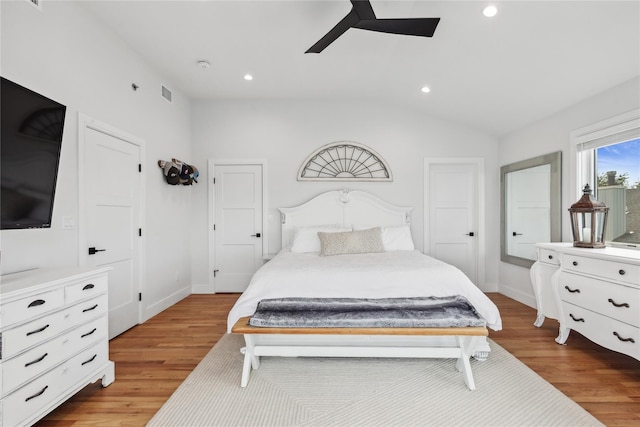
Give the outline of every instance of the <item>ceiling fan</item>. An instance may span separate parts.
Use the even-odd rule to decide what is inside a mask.
[[[377,19],[369,0],[350,0],[352,4],[352,9],[338,24],[316,43],[304,53],[320,53],[333,42],[350,28],[354,28],[387,33],[428,37],[432,37],[441,18],[415,18],[393,19]]]

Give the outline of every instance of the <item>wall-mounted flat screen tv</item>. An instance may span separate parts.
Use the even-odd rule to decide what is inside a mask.
[[[1,77],[0,98],[0,161],[0,182],[1,186],[0,201],[0,215],[1,229],[48,228],[51,224],[66,109],[64,105]]]

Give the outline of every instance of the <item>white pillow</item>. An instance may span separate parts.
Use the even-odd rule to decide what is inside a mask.
[[[339,226],[340,225],[320,225],[322,226],[296,227],[294,230],[294,234],[291,252],[297,253],[320,252],[321,249],[320,240],[318,236],[318,232],[338,232],[351,231],[351,229]]]
[[[318,232],[321,245],[321,256],[325,256],[347,254],[355,254],[384,252],[384,247],[382,241],[381,230],[379,227],[366,230],[343,232]]]
[[[399,226],[395,227],[382,227],[382,240],[385,250],[385,251],[414,250],[415,248],[412,238],[410,228],[409,226]]]
[[[382,230],[382,240],[386,251],[411,250],[415,250],[415,246],[413,242],[409,225],[404,225],[402,226],[384,226],[380,227]],[[359,230],[368,229],[376,227],[375,225],[368,226],[359,224],[353,224],[352,226],[353,230]]]

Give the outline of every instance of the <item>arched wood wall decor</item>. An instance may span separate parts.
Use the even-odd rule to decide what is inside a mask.
[[[362,144],[342,141],[328,144],[313,152],[302,164],[298,172],[298,181],[393,181],[392,174],[387,163],[378,153]]]

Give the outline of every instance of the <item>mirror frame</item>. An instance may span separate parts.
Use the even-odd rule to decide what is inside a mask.
[[[544,155],[502,166],[501,170],[500,185],[501,189],[500,210],[500,243],[501,261],[528,268],[532,266],[535,261],[529,259],[507,254],[506,251],[506,233],[505,228],[507,203],[506,198],[506,178],[508,173],[522,170],[549,164],[551,169],[550,174],[550,237],[551,242],[558,242],[562,240],[561,227],[561,174],[562,152],[558,151]]]

